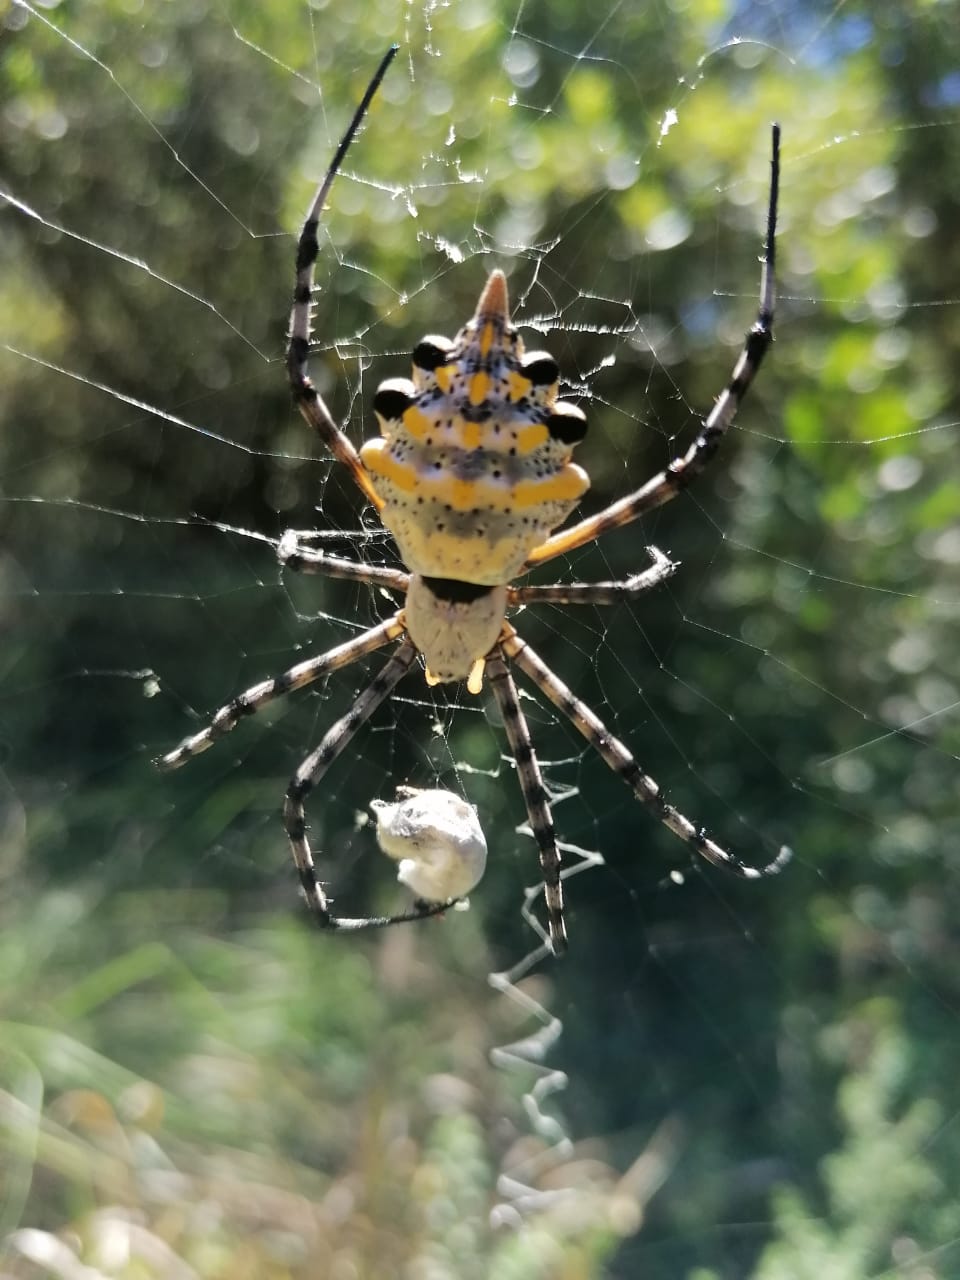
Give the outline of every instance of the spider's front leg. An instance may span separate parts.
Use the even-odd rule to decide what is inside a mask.
[[[716,455],[723,439],[730,428],[772,342],[776,292],[775,242],[779,193],[780,159],[780,127],[774,123],[771,138],[771,169],[765,242],[757,317],[746,336],[744,345],[728,383],[703,421],[697,437],[684,454],[672,460],[662,471],[633,493],[611,504],[604,510],[550,536],[528,555],[526,568],[572,551],[670,501],[694,481]]]
[[[520,706],[516,687],[498,644],[486,663],[486,672],[497,700],[516,769],[531,829],[538,846],[551,946],[555,955],[562,955],[567,948],[561,879],[561,861],[553,822],[546,791],[527,723]]]
[[[355,448],[335,422],[327,405],[311,380],[308,369],[314,284],[314,268],[319,252],[318,234],[320,217],[327,197],[347,152],[399,46],[393,45],[384,56],[351,120],[339,144],[332,161],[310,204],[297,246],[294,300],[290,318],[286,363],[289,383],[293,398],[304,419],[334,456],[348,471],[357,485],[377,510],[382,510],[383,501],[376,492]]]

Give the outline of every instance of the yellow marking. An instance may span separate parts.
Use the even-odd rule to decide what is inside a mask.
[[[512,492],[513,506],[517,509],[539,506],[547,503],[577,499],[589,488],[589,479],[585,471],[574,464],[567,464],[554,476],[548,479],[523,482],[517,485]]]
[[[481,482],[475,482],[460,480],[449,480],[448,500],[454,509],[460,511],[468,510],[477,504],[477,500],[482,489],[486,486]],[[446,482],[436,485],[442,492],[446,487]]]
[[[405,562],[418,573],[494,586],[502,584],[515,574],[536,534],[531,534],[522,540],[506,537],[495,542],[477,538],[468,542],[456,534],[406,523],[396,531],[401,539]],[[388,515],[385,523],[390,527],[392,523]]]
[[[377,492],[359,462],[355,459],[348,459],[347,462],[356,482],[369,499],[378,512],[382,511],[385,505],[385,501]]]
[[[480,353],[483,358],[487,357],[493,344],[494,336],[494,327],[491,321],[488,320],[484,322],[480,335],[479,340]]]
[[[458,479],[443,472],[424,473],[415,465],[399,462],[390,455],[386,442],[376,440],[366,442],[361,451],[361,458],[368,472],[391,482],[405,494],[419,490],[427,499],[447,502],[454,511],[461,512],[476,508],[502,513],[514,510],[525,510],[552,503],[575,501],[589,488],[589,479],[584,471],[574,464],[565,464],[555,475],[517,483],[512,489],[503,481]]]
[[[586,520],[562,532],[551,536],[527,555],[526,565],[534,565],[576,549],[597,537],[597,532],[605,527],[595,519]]]
[[[433,425],[430,419],[419,409],[415,406],[410,406],[403,414],[401,420],[405,429],[415,439],[421,439],[426,435]]]
[[[467,450],[477,450],[483,442],[484,436],[484,431],[481,424],[466,422],[459,418],[458,422],[460,427],[459,431],[461,446]]]
[[[517,450],[520,455],[525,455],[533,452],[539,447],[546,443],[549,438],[549,432],[545,424],[532,424],[522,428],[517,432],[516,443]]]
[[[434,675],[428,667],[425,670],[425,679],[428,686],[433,686],[437,685],[441,682],[440,678]]]
[[[455,369],[453,365],[447,365],[436,368],[434,374],[437,384],[445,394],[449,393],[452,379]]]
[[[513,402],[519,401],[529,394],[532,388],[532,382],[516,371],[511,371],[508,376],[508,389],[509,399]]]
[[[509,551],[511,560],[517,560],[513,547],[506,548],[501,544],[496,550],[486,541],[466,542],[458,535],[429,529],[407,528],[404,549],[409,559],[416,562],[416,571],[428,576],[453,577],[463,581],[473,581],[488,585],[495,585],[504,581],[504,552]]]
[[[489,394],[490,384],[489,374],[481,371],[473,375],[470,380],[469,399],[471,405],[477,406],[483,403]]]
[[[467,680],[467,687],[469,692],[474,695],[479,695],[482,691],[482,683],[485,665],[485,658],[482,657],[475,660],[472,667]]]
[[[375,475],[380,476],[392,482],[403,492],[413,492],[417,487],[419,478],[415,470],[397,462],[389,455],[387,443],[382,440],[370,440],[362,446],[360,453],[361,460],[368,471]],[[384,499],[379,498],[380,504]]]

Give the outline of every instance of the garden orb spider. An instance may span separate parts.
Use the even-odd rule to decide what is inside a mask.
[[[285,793],[283,821],[304,896],[319,926],[333,930],[378,927],[436,915],[455,905],[463,889],[452,891],[441,901],[418,898],[410,910],[388,917],[337,918],[316,873],[305,824],[304,802],[354,736],[420,656],[428,683],[465,680],[471,693],[479,693],[486,674],[499,707],[540,859],[550,943],[555,954],[566,948],[559,852],[545,786],[510,669],[512,663],[547,697],[661,822],[705,859],[748,880],[779,872],[791,855],[785,845],[765,867],[751,867],[674,808],[629,751],[528,646],[505,617],[509,608],[536,603],[608,605],[639,596],[670,577],[679,567],[654,547],[646,547],[650,565],[624,581],[559,585],[507,585],[527,570],[592,541],[674,498],[714,457],[772,341],[775,288],[775,240],[779,171],[779,126],[773,125],[770,188],[758,315],[726,387],[708,414],[693,445],[639,489],[566,530],[556,532],[590,484],[586,473],[571,461],[573,447],[585,436],[586,419],[580,407],[559,399],[559,367],[547,352],[528,353],[510,320],[505,275],[492,270],[473,315],[454,340],[424,337],[412,353],[412,378],[383,381],[373,399],[381,435],[357,451],[337,425],[307,374],[319,216],[347,151],[397,49],[384,56],[312,201],[299,239],[286,365],[293,397],[307,423],[352,477],[396,541],[406,572],[331,556],[309,545],[313,534],[288,530],[278,546],[280,561],[290,569],[378,585],[403,596],[403,604],[390,618],[345,643],[246,690],[216,712],[210,723],[157,761],[161,768],[175,769],[264,705],[396,642],[391,658],[298,768]],[[441,895],[445,883],[433,879],[431,893]]]

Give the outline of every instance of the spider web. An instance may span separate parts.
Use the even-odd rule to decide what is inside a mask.
[[[794,4],[384,7],[360,20],[347,5],[86,6],[81,14],[17,1],[7,16],[4,281],[3,600],[10,626],[0,698],[7,746],[4,881],[14,902],[70,899],[77,930],[99,930],[96,962],[75,942],[67,960],[107,968],[157,937],[174,950],[184,929],[235,940],[273,929],[336,988],[340,953],[389,957],[411,983],[385,1025],[399,1028],[416,1007],[427,1044],[455,1046],[436,1072],[469,1079],[493,1048],[528,1116],[499,1099],[484,1138],[499,1151],[499,1224],[542,1223],[558,1249],[571,1204],[625,1238],[610,1275],[797,1275],[799,1256],[842,1259],[852,1275],[955,1275],[960,1226],[933,1190],[960,1172],[947,1067],[956,1046],[958,777],[956,313],[960,291],[949,220],[958,138],[956,5],[933,6],[914,30],[898,9]],[[565,854],[570,960],[545,967],[525,916],[538,864],[492,700],[409,677],[339,761],[310,805],[311,840],[346,913],[396,909],[404,901],[374,843],[368,805],[401,784],[448,787],[477,805],[492,854],[469,914],[384,939],[314,939],[301,925],[277,808],[291,772],[377,669],[364,663],[262,712],[176,776],[156,777],[150,762],[245,686],[360,633],[395,606],[370,588],[283,573],[275,549],[286,528],[315,528],[327,550],[392,565],[395,553],[373,514],[291,409],[281,364],[295,230],[377,58],[392,38],[402,50],[335,185],[322,231],[312,375],[356,444],[372,432],[370,401],[381,379],[404,374],[416,339],[460,327],[492,266],[504,266],[527,348],[549,348],[590,424],[576,457],[592,477],[583,512],[597,511],[683,452],[728,375],[755,313],[772,118],[785,133],[777,342],[718,459],[698,484],[655,515],[536,573],[534,581],[619,579],[643,566],[646,542],[683,562],[672,582],[627,607],[524,609],[515,625],[629,747],[680,809],[751,863],[788,841],[796,859],[777,880],[746,886],[701,865],[645,812],[568,725],[518,676]],[[883,1165],[911,1170],[910,1187],[884,1180],[870,1242],[853,1239],[867,1211],[843,1183],[843,1158],[856,1186]],[[603,1133],[604,1176],[589,1176],[574,1142]],[[486,1024],[455,1010],[482,1003]]]

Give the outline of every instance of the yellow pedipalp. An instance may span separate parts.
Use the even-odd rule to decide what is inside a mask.
[[[474,695],[479,695],[482,691],[482,684],[486,658],[477,658],[473,665],[467,680],[467,687],[469,692]]]

